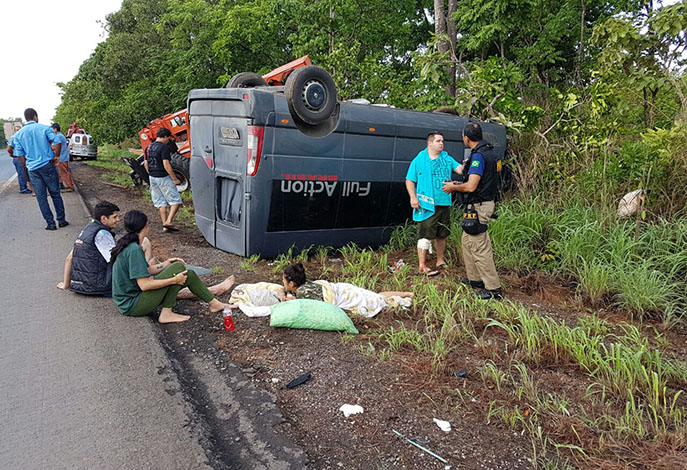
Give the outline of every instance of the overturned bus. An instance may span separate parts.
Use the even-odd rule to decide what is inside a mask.
[[[285,252],[292,246],[301,249],[316,245],[338,247],[354,242],[360,246],[378,246],[387,242],[393,229],[410,218],[412,214],[405,186],[405,176],[411,160],[425,147],[428,132],[438,130],[444,134],[446,151],[460,162],[465,150],[461,133],[468,119],[450,114],[422,112],[348,102],[338,103],[326,130],[306,125],[294,115],[280,87],[193,89],[188,98],[191,150],[190,168],[196,224],[207,241],[219,249],[243,256],[258,255],[269,257]],[[506,127],[496,123],[481,123],[485,139],[503,156],[506,144]]]

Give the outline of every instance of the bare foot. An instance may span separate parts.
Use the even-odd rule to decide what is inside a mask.
[[[57,284],[57,288],[63,290],[67,290],[64,284],[64,282],[60,282],[58,283]]]
[[[217,301],[217,299],[213,299],[209,304],[211,313],[218,313],[223,311],[225,307],[232,309],[239,308],[235,305],[231,304],[227,304]]]
[[[183,315],[175,313],[170,310],[167,312],[163,310],[160,315],[158,321],[162,324],[182,322],[189,320],[191,316]]]
[[[234,278],[233,274],[220,283],[209,288],[209,290],[212,294],[216,296],[221,295],[229,291],[233,286],[235,282],[235,277]]]

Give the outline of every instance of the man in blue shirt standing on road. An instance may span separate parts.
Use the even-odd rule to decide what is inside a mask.
[[[70,192],[74,191],[74,182],[69,167],[69,150],[67,141],[64,135],[60,131],[60,125],[54,122],[51,126],[57,136],[53,148],[55,152],[56,161],[59,154],[59,161],[56,162],[60,183],[64,186],[64,192]],[[61,149],[58,154],[56,145],[57,143],[61,144]]]
[[[47,224],[46,230],[57,230],[54,217],[47,199],[47,192],[49,192],[55,208],[58,227],[65,227],[70,224],[66,220],[64,206],[60,191],[58,174],[53,160],[55,154],[59,155],[62,145],[56,141],[56,135],[51,127],[38,123],[37,112],[32,108],[27,108],[24,113],[27,124],[15,135],[13,152],[16,157],[25,157],[25,162],[41,213]],[[50,143],[56,144],[54,153]]]
[[[30,183],[28,179],[28,174],[24,164],[23,159],[19,157],[15,157],[13,152],[14,146],[15,135],[21,128],[21,126],[15,126],[14,129],[15,133],[9,139],[7,145],[7,150],[11,157],[12,157],[16,172],[19,188],[21,194],[32,194],[32,189],[29,187]]]

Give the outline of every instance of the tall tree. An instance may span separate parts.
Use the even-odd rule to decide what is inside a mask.
[[[457,64],[458,60],[456,56],[457,26],[454,17],[456,10],[456,0],[434,0],[434,23],[435,27],[434,32],[437,39],[437,50],[440,54],[448,56],[448,64],[443,68],[448,77],[448,81],[445,87],[447,95],[454,98],[456,94],[456,78]]]
[[[631,87],[642,94],[642,100],[644,124],[648,128],[654,128],[656,99],[662,89],[674,87],[681,99],[682,116],[687,117],[687,104],[684,81],[679,79],[687,69],[685,55],[687,51],[687,6],[684,2],[664,7],[656,5],[650,0],[644,4],[644,8],[630,15],[619,15],[611,18],[595,29],[593,37],[594,43],[603,48],[600,57],[601,70],[608,76],[620,71]]]

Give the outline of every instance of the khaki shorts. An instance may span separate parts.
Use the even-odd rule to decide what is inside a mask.
[[[450,235],[450,206],[435,206],[435,213],[429,218],[418,223],[417,227],[418,239],[423,239],[433,240],[437,238],[441,239],[446,238]]]

